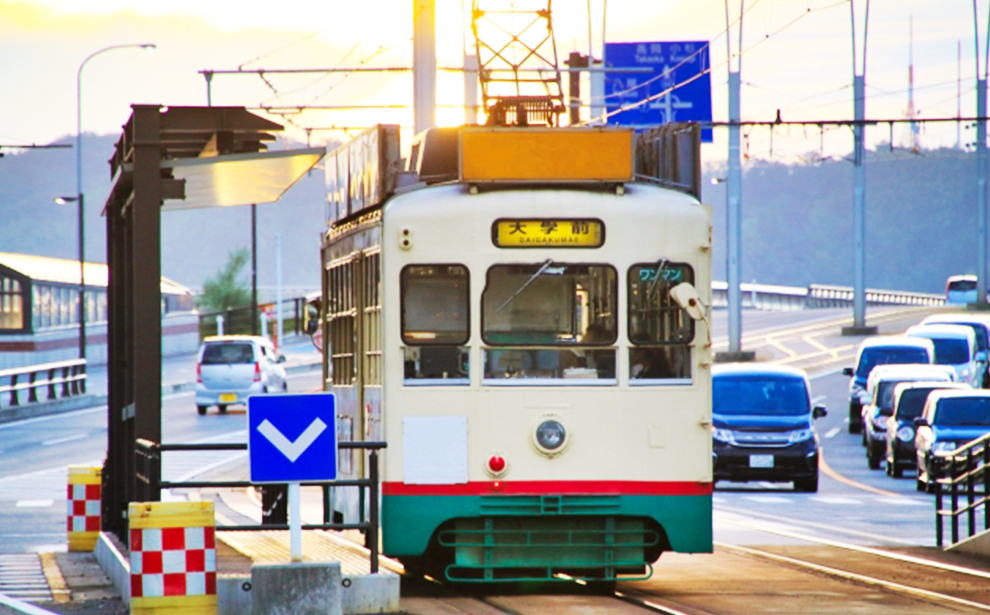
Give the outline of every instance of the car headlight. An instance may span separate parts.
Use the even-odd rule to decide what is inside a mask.
[[[887,418],[882,416],[878,416],[871,419],[875,430],[886,431]]]
[[[807,440],[813,437],[813,431],[810,429],[801,429],[797,430],[794,430],[790,432],[788,437],[789,443],[793,444]]]
[[[713,438],[718,441],[730,444],[735,444],[735,440],[732,432],[730,429],[720,428],[714,428],[713,426],[712,430]]]
[[[550,451],[558,449],[564,443],[566,436],[566,432],[562,424],[555,420],[547,420],[540,424],[535,433],[537,443],[543,448]]]
[[[946,452],[954,450],[956,447],[956,443],[949,441],[936,441],[932,446],[932,451],[937,453],[940,452]]]
[[[898,429],[896,434],[897,438],[903,442],[909,442],[913,440],[914,436],[914,429],[909,426],[903,426]]]

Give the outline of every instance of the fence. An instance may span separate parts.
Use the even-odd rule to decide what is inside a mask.
[[[934,455],[929,466],[933,475],[936,498],[936,540],[939,547],[944,547],[944,521],[949,520],[952,545],[960,541],[959,517],[965,515],[968,538],[990,527],[990,466],[990,433],[952,451]],[[977,510],[982,506],[982,530],[977,523]],[[947,510],[944,506],[942,500],[949,497],[950,505]],[[965,503],[961,506],[960,499]]]
[[[20,392],[27,391],[26,403],[35,403],[39,401],[38,396],[39,389],[47,388],[47,401],[84,394],[86,389],[86,359],[73,359],[18,368],[0,370],[0,407],[15,407],[21,405]]]
[[[377,573],[379,568],[379,478],[378,474],[379,456],[378,451],[387,447],[386,442],[368,441],[364,442],[338,442],[337,447],[342,450],[364,449],[369,451],[368,479],[345,479],[323,482],[302,483],[301,486],[320,486],[323,490],[323,524],[302,524],[303,530],[339,530],[356,529],[365,533],[365,546],[370,552],[370,573]],[[162,444],[143,439],[137,439],[135,451],[135,474],[138,486],[136,497],[138,501],[160,501],[161,489],[184,488],[244,488],[255,486],[249,481],[161,481],[161,453],[171,451],[196,451],[247,450],[247,443],[213,444]],[[362,503],[367,496],[368,507],[366,520],[356,523],[334,523],[330,506],[330,487],[356,487],[361,489]],[[217,526],[216,531],[251,531],[289,529],[289,524],[276,522],[259,525],[239,525]],[[362,504],[360,508],[363,514],[365,508]]]
[[[837,307],[851,307],[854,299],[854,289],[850,287],[814,284],[807,287],[795,287],[742,283],[740,287],[742,303],[742,307],[766,310],[777,310],[782,311]],[[945,296],[937,294],[870,289],[866,289],[866,300],[869,305],[940,306],[945,304]],[[712,281],[712,305],[717,308],[727,307],[728,284],[723,281]]]
[[[200,340],[208,336],[216,335],[218,330],[216,317],[221,315],[224,319],[224,335],[251,335],[253,331],[259,330],[252,317],[252,306],[233,308],[220,312],[199,313],[199,324]],[[303,296],[283,300],[283,331],[286,336],[291,334],[300,335],[303,329],[303,317],[306,300]]]

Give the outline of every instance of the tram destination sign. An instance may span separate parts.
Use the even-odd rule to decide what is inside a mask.
[[[600,247],[604,242],[604,225],[600,220],[592,219],[499,219],[493,224],[492,231],[493,242],[497,247],[512,248],[571,247],[581,248]]]

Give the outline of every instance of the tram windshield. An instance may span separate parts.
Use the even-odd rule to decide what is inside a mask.
[[[567,384],[577,384],[581,379],[599,384],[615,383],[615,350],[607,347],[615,343],[617,336],[617,271],[609,265],[557,263],[549,260],[542,263],[519,265],[496,265],[489,268],[482,300],[482,336],[485,344],[496,347],[485,351],[485,380],[547,380],[568,379]]]

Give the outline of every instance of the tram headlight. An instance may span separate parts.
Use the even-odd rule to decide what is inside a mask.
[[[903,442],[909,442],[913,440],[914,436],[914,431],[912,427],[908,426],[903,426],[897,430],[897,438]]]
[[[560,448],[564,444],[566,437],[566,431],[561,423],[555,420],[547,420],[538,425],[535,435],[537,443],[539,446],[549,451],[554,451]]]

